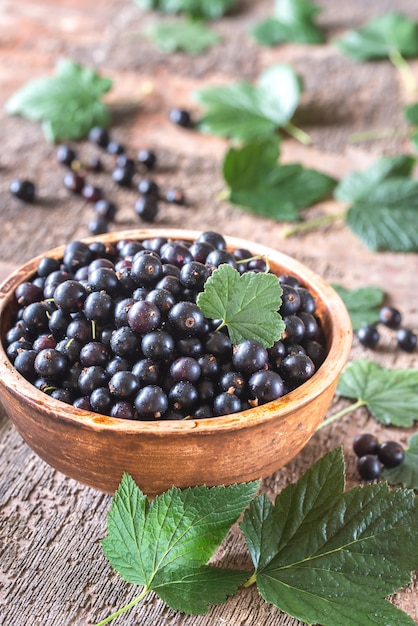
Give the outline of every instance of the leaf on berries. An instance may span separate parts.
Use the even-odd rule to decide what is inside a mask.
[[[400,427],[409,427],[413,425],[414,420],[418,420],[418,369],[394,369],[386,368],[372,361],[365,359],[351,362],[344,369],[340,377],[337,388],[338,395],[361,402],[380,423]]]
[[[42,122],[43,130],[47,140],[52,141],[67,139],[79,139],[85,137],[93,126],[107,127],[110,121],[110,114],[106,105],[101,101],[101,97],[111,89],[112,81],[108,78],[102,77],[90,68],[85,68],[69,59],[57,63],[54,76],[34,79],[15,92],[6,103],[5,108],[7,113],[13,115],[18,114],[28,119]]]
[[[291,119],[298,105],[302,88],[301,81],[299,77],[289,65],[279,64],[269,68],[260,75],[256,85],[243,81],[223,86],[202,89],[196,92],[195,97],[205,111],[199,122],[199,128],[204,132],[233,138],[245,141],[261,136],[270,135],[280,127],[285,126]]]
[[[418,56],[418,23],[399,12],[393,11],[379,16],[369,21],[358,29],[349,31],[342,37],[335,42],[339,49],[348,56],[359,61],[388,58],[395,53],[399,53],[405,57],[413,57]]]
[[[399,626],[413,626],[415,621],[384,598],[394,591],[411,582],[411,573],[418,565],[418,511],[417,500],[412,491],[400,489],[389,490],[387,482],[354,488],[344,493],[344,465],[342,451],[338,449],[328,453],[306,472],[298,482],[287,487],[278,495],[273,505],[264,493],[253,500],[240,525],[248,545],[256,570],[250,581],[254,580],[263,599],[303,622],[325,626],[379,626],[384,623]]]
[[[171,53],[178,50],[191,54],[199,54],[220,41],[220,36],[200,21],[186,20],[177,19],[168,21],[159,21],[150,26],[147,30],[147,34],[158,48],[164,52]]]
[[[384,291],[380,288],[369,286],[349,290],[338,284],[332,284],[333,287],[340,296],[344,303],[349,313],[354,331],[364,326],[376,323],[379,319],[379,311],[383,303],[385,295]]]
[[[328,176],[313,169],[306,169],[300,163],[282,165],[278,164],[279,150],[279,140],[277,136],[255,139],[240,148],[230,148],[225,156],[222,170],[225,181],[229,188],[226,195],[229,201],[255,214],[281,221],[295,221],[301,218],[299,210],[308,207],[330,194],[335,184],[335,180]]]
[[[193,614],[206,613],[210,604],[220,604],[248,577],[248,572],[228,570],[206,564],[239,516],[257,491],[260,482],[254,482],[209,488],[202,486],[190,488],[183,491],[174,487],[149,502],[129,475],[125,474],[112,502],[108,518],[107,535],[102,541],[102,548],[111,566],[127,581],[137,585],[143,585],[146,591],[153,590],[173,609]]]
[[[286,326],[278,312],[280,307],[282,290],[278,278],[274,274],[266,273],[246,272],[240,276],[238,271],[227,264],[221,264],[206,281],[204,291],[198,295],[197,303],[205,316],[211,319],[221,320],[221,326],[227,326],[230,338],[234,345],[248,339],[258,340],[265,347],[271,347],[275,341],[279,340]]]
[[[346,222],[349,227],[363,242],[371,251],[386,250],[401,252],[411,252],[418,251],[418,180],[404,178],[391,178],[383,181],[371,190],[368,196],[360,199],[349,208],[346,217]]]
[[[405,178],[409,177],[416,163],[416,158],[405,154],[393,157],[383,157],[379,159],[363,172],[354,171],[349,173],[346,177],[339,182],[334,191],[334,198],[340,201],[350,203],[354,203],[365,198],[379,185],[384,181],[390,178]]]
[[[323,35],[319,27],[314,23],[314,18],[321,10],[318,6],[313,3],[306,0],[280,0],[276,3],[274,15],[272,17],[262,21],[257,24],[252,31],[253,36],[260,44],[268,46],[274,46],[286,42],[294,42],[308,44],[313,44],[322,43],[324,39]]]
[[[383,469],[382,474],[383,478],[393,485],[403,485],[403,487],[418,491],[418,433],[414,433],[408,440],[408,446],[405,450],[405,456],[401,464],[396,467],[389,469]]]

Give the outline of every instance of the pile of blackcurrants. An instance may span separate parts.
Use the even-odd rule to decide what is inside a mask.
[[[357,468],[360,476],[363,480],[369,481],[377,479],[381,476],[382,468],[390,469],[398,466],[403,462],[405,454],[403,446],[399,443],[395,441],[386,441],[379,443],[378,439],[375,435],[368,433],[364,433],[356,436],[353,442],[353,450],[358,458]]]
[[[7,354],[17,371],[39,389],[59,400],[80,408],[118,418],[143,420],[205,418],[239,412],[277,399],[308,380],[326,358],[326,342],[316,310],[316,301],[308,288],[292,275],[277,276],[283,290],[280,312],[285,322],[285,332],[268,350],[252,338],[232,346],[226,329],[217,330],[220,322],[206,318],[195,302],[211,273],[222,263],[228,263],[242,273],[268,271],[265,259],[252,256],[251,251],[242,249],[227,251],[224,236],[208,230],[191,242],[156,237],[141,241],[121,240],[114,244],[105,244],[98,239],[91,243],[76,241],[67,245],[62,260],[45,256],[39,263],[36,275],[18,286],[15,292],[18,309],[14,324],[4,337]]]
[[[383,306],[379,312],[379,322],[388,328],[396,331],[396,338],[398,347],[403,351],[411,353],[416,349],[418,342],[417,334],[413,330],[401,326],[402,322],[402,315],[397,308],[390,306]],[[376,324],[369,324],[358,329],[357,334],[360,343],[365,347],[372,349],[376,347],[380,339],[380,334]]]

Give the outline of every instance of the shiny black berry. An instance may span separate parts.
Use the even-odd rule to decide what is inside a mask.
[[[363,456],[358,459],[357,467],[360,477],[364,480],[369,481],[378,479],[381,474],[382,465],[376,455],[368,454]]]
[[[357,336],[360,342],[363,346],[371,349],[375,347],[379,341],[380,335],[378,329],[373,325],[367,325],[362,327],[357,330]]]
[[[9,189],[12,195],[21,200],[29,203],[34,201],[35,199],[36,190],[35,185],[32,181],[23,179],[14,179],[10,184]]]
[[[399,327],[402,320],[402,316],[398,309],[391,306],[385,306],[380,309],[379,314],[379,321],[386,326],[390,328],[395,329]]]
[[[356,436],[353,441],[353,451],[359,458],[368,454],[376,455],[379,446],[379,442],[377,437],[373,434],[367,433],[363,433]]]
[[[399,443],[394,441],[386,441],[381,443],[378,447],[377,452],[377,456],[379,460],[385,468],[391,468],[395,467],[399,465],[403,462],[405,454],[403,446]]]
[[[417,334],[411,330],[406,328],[399,328],[397,332],[397,343],[400,349],[406,352],[412,353],[416,349],[418,340],[417,338]]]
[[[172,108],[169,113],[169,117],[172,122],[177,125],[184,128],[193,128],[193,122],[190,114],[187,110],[176,108]]]

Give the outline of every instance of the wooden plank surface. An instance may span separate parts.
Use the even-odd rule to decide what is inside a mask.
[[[160,161],[155,177],[162,187],[181,185],[190,201],[187,209],[163,205],[156,225],[220,231],[277,247],[307,264],[328,280],[352,288],[371,284],[385,289],[389,301],[401,308],[407,326],[418,329],[418,298],[414,286],[418,265],[417,254],[372,253],[340,222],[298,238],[283,239],[283,225],[250,215],[217,198],[223,187],[219,166],[226,147],[225,141],[174,128],[167,116],[172,106],[183,106],[199,114],[191,92],[201,86],[257,77],[261,70],[277,62],[290,62],[303,78],[305,87],[297,123],[312,136],[313,144],[307,148],[287,139],[283,146],[283,160],[314,166],[339,178],[354,169],[364,169],[380,155],[401,153],[411,148],[399,134],[361,146],[350,143],[350,135],[357,131],[405,127],[400,110],[411,99],[390,63],[355,64],[341,55],[331,43],[332,38],[382,12],[397,8],[418,20],[415,0],[376,0],[372,4],[357,0],[337,6],[335,0],[318,0],[323,10],[319,19],[329,42],[322,46],[287,45],[268,50],[256,45],[246,34],[253,23],[271,12],[273,2],[244,0],[236,14],[215,24],[224,41],[207,54],[195,57],[158,53],[140,32],[149,19],[129,0],[105,0],[87,8],[82,0],[5,1],[0,5],[0,104],[28,79],[51,74],[57,58],[69,57],[95,67],[115,81],[108,99],[115,115],[111,134],[133,154],[142,147],[154,148]],[[104,534],[110,498],[68,479],[37,459],[12,427],[4,411],[0,408],[0,623],[16,626],[82,626],[93,624],[136,596],[139,590],[124,583],[107,565],[98,542]],[[37,124],[8,116],[1,109],[2,149],[0,153],[0,275],[7,275],[12,267],[47,249],[86,235],[92,208],[62,188],[63,169],[55,162],[55,147],[46,143]],[[296,626],[299,622],[262,602],[254,588],[241,592],[204,616],[186,616],[173,612],[152,594],[127,615],[118,619],[117,625],[173,626]],[[325,452],[342,444],[346,456],[348,488],[358,483],[351,443],[356,433],[366,430],[405,442],[413,430],[384,429],[361,410],[316,434],[308,445],[286,468],[263,481],[263,490],[272,498],[286,485],[294,481]],[[372,353],[353,343],[352,358],[369,357],[390,367],[418,367],[418,357],[397,351],[392,333],[386,333],[378,350]],[[120,207],[116,229],[140,226],[132,207],[137,195],[131,190],[118,190],[107,175],[91,176]],[[216,556],[219,563],[237,567],[250,564],[239,530],[234,527]],[[34,178],[39,190],[39,201],[32,206],[22,205],[9,195],[8,186],[14,175]],[[391,599],[418,622],[417,579]],[[325,202],[308,211],[313,217],[342,209],[336,202]],[[84,159],[95,152],[91,145],[83,142],[76,147]],[[337,397],[330,413],[346,404]],[[417,60],[410,63],[418,79]],[[104,158],[108,170],[112,160]]]

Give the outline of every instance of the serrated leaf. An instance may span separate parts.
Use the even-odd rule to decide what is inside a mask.
[[[323,36],[321,31],[318,26],[314,23],[314,16],[320,12],[320,8],[314,4],[305,0],[279,0],[276,4],[275,13],[272,17],[258,23],[252,31],[253,35],[258,42],[264,45],[273,46],[285,42],[293,42],[309,44],[319,43],[323,43]]]
[[[280,307],[282,290],[278,278],[274,274],[264,273],[246,272],[242,275],[228,264],[221,264],[206,281],[204,291],[199,294],[197,300],[198,305],[206,317],[222,321],[222,325],[226,325],[233,344],[237,344],[247,339],[253,339],[268,347],[272,346],[274,342],[280,339],[285,327],[284,323],[278,311]]]
[[[379,320],[379,311],[383,303],[385,294],[382,289],[375,287],[363,287],[350,290],[338,284],[331,284],[343,301],[349,313],[352,324],[354,330],[357,330],[363,326],[373,324]]]
[[[372,361],[365,359],[349,363],[344,369],[340,377],[337,388],[337,392],[340,396],[360,401],[366,406],[375,419],[385,425],[391,425],[401,427],[408,427],[413,425],[414,421],[418,419],[418,370],[410,369],[394,369],[386,368]]]
[[[324,456],[296,483],[286,488],[277,496],[274,506],[266,505],[266,495],[256,497],[246,512],[241,527],[248,544],[256,569],[254,577],[262,597],[290,615],[307,623],[325,626],[413,626],[414,620],[383,598],[411,581],[411,571],[418,566],[418,507],[413,492],[398,489],[390,491],[385,483],[354,488],[344,494],[344,469],[341,450],[334,450]]]
[[[367,196],[361,198],[349,208],[346,217],[346,222],[349,227],[363,242],[368,248],[374,251],[383,250],[389,250],[397,252],[411,252],[418,251],[418,181],[410,179],[393,177],[383,181],[372,189]]]
[[[204,110],[203,116],[199,122],[199,128],[204,132],[233,138],[245,141],[264,135],[269,135],[280,127],[286,125],[293,115],[299,102],[302,87],[300,79],[291,67],[285,64],[279,64],[269,68],[261,74],[256,86],[244,81],[223,86],[201,89],[195,93],[195,97]]]
[[[396,178],[409,177],[416,162],[416,158],[410,155],[401,155],[393,157],[383,157],[379,159],[363,172],[352,171],[346,177],[339,182],[334,191],[334,198],[340,201],[349,203],[353,203],[366,197],[379,185],[384,181],[390,178]]]
[[[54,141],[66,139],[78,139],[86,136],[91,128],[96,125],[106,127],[110,121],[110,112],[100,98],[112,87],[112,80],[102,77],[90,68],[85,68],[69,59],[57,64],[54,76],[32,80],[12,95],[10,99],[6,102],[5,109],[8,114],[22,116],[29,119],[42,122],[45,136],[50,141]]]
[[[212,30],[207,27],[203,22],[177,19],[168,21],[158,21],[147,29],[147,34],[153,41],[158,48],[164,52],[171,53],[178,50],[191,54],[199,54],[220,41],[220,36]]]
[[[414,433],[408,440],[408,446],[405,450],[405,458],[399,466],[389,469],[384,468],[382,472],[382,478],[395,486],[400,484],[404,487],[418,491],[418,433]]]
[[[330,193],[335,183],[334,179],[313,169],[306,169],[300,163],[281,165],[277,162],[279,154],[279,140],[273,136],[254,140],[240,148],[230,148],[224,159],[222,170],[225,181],[229,188],[228,198],[230,202],[259,215],[281,221],[295,221],[301,218],[299,209],[307,208]]]
[[[383,14],[369,21],[357,30],[351,30],[335,42],[339,49],[348,56],[359,61],[388,58],[394,53],[398,52],[405,57],[414,57],[418,55],[418,23],[399,12],[394,11]]]
[[[108,518],[108,534],[102,541],[102,548],[111,566],[127,581],[158,592],[172,608],[188,612],[205,612],[209,604],[214,604],[224,600],[226,594],[233,592],[245,577],[245,573],[235,573],[215,567],[205,567],[206,563],[257,490],[260,483],[256,482],[209,488],[203,486],[190,488],[183,491],[175,487],[156,497],[150,504],[129,475],[125,474],[112,502]],[[206,597],[198,598],[204,588]]]

